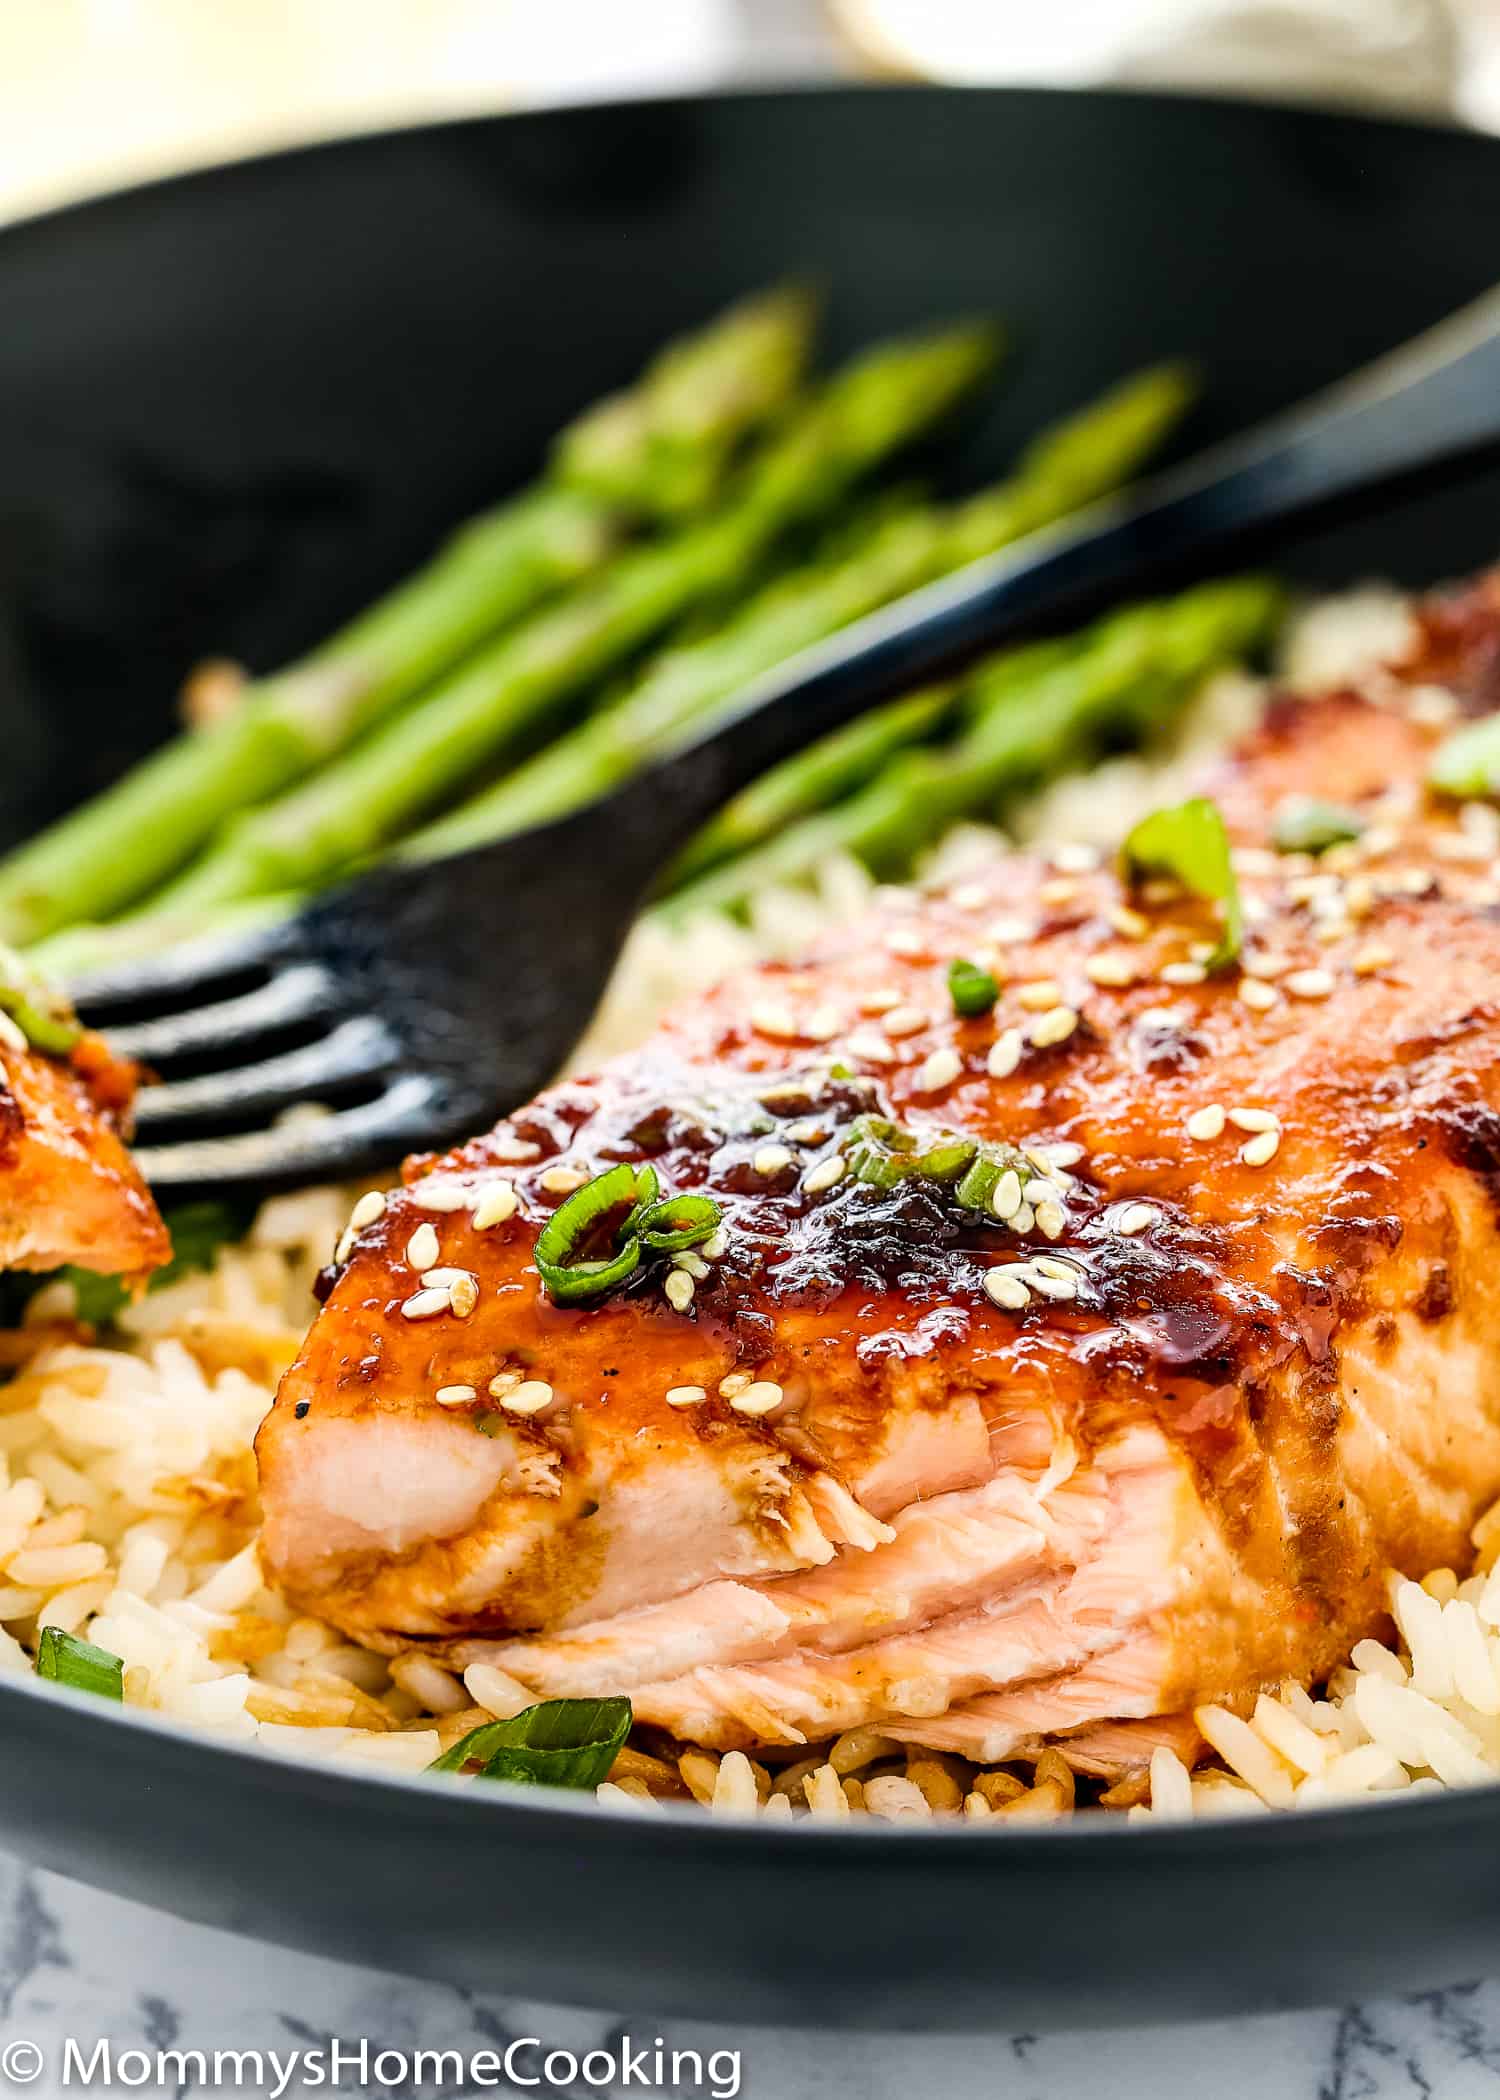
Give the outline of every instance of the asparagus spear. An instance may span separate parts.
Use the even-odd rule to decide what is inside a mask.
[[[150,902],[151,912],[196,912],[236,898],[308,886],[384,847],[445,793],[544,727],[590,680],[597,679],[707,595],[724,589],[795,523],[828,511],[860,476],[947,412],[993,363],[997,340],[987,328],[969,327],[876,349],[833,377],[742,476],[737,498],[706,523],[621,557],[596,581],[479,652],[417,705],[399,713],[302,788],[235,819],[208,854]]]
[[[831,569],[814,566],[772,588],[718,635],[656,659],[636,688],[455,811],[417,833],[402,850],[415,854],[453,852],[545,821],[609,789],[671,743],[683,726],[705,724],[752,679],[840,628],[961,563],[1059,517],[1070,507],[1105,494],[1133,472],[1187,405],[1191,388],[1181,366],[1160,366],[1144,371],[1044,434],[1028,448],[1011,477],[946,513],[935,509],[893,521],[890,529]],[[923,707],[905,700],[840,734],[833,744],[795,757],[721,813],[692,846],[672,882],[741,850],[862,781],[890,751],[923,737],[933,725]]]
[[[609,500],[576,487],[545,483],[476,518],[453,537],[431,563],[301,661],[249,688],[232,714],[211,727],[173,741],[100,797],[38,836],[0,865],[0,939],[24,945],[75,921],[110,917],[150,890],[205,841],[225,816],[278,791],[337,752],[487,638],[604,563],[618,542],[625,512],[653,511],[657,500],[655,463],[619,461]],[[720,433],[731,443],[786,404],[797,383],[809,341],[810,304],[798,294],[779,294],[728,314],[692,340],[668,350],[642,381],[637,394],[668,397],[672,431],[697,430],[708,458]],[[614,413],[637,398],[623,394]]]
[[[1136,737],[1162,725],[1209,672],[1265,639],[1281,603],[1274,585],[1253,577],[1204,587],[1175,599],[1129,608],[1094,627],[1078,644],[1043,643],[987,661],[969,689],[973,725],[947,747],[902,752],[856,796],[787,830],[751,853],[717,867],[661,907],[674,916],[710,909],[741,911],[752,894],[768,884],[803,882],[831,855],[853,854],[883,878],[907,873],[915,856],[959,818],[982,811],[1090,759],[1107,740]]]
[[[733,307],[717,331],[667,348],[635,389],[606,399],[571,425],[554,445],[553,466],[559,479],[610,503],[624,503],[667,518],[679,518],[707,503],[744,438],[782,408],[801,377],[815,320],[815,302],[805,289],[788,285]]]

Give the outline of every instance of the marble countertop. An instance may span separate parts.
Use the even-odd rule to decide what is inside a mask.
[[[278,2074],[215,2085],[177,2078],[142,2085],[132,2050],[261,2051],[326,2048],[329,2037],[393,2052],[502,2050],[518,2036],[581,2054],[628,2031],[637,2045],[663,2035],[675,2048],[739,2052],[740,2091],[750,2100],[907,2100],[916,2093],[946,2100],[1187,2100],[1473,2100],[1500,2094],[1500,1981],[1352,2008],[1179,2028],[1070,2035],[927,2038],[836,2036],[629,2019],[628,2011],[588,2013],[513,1999],[502,1982],[486,1997],[270,1948],[187,1923],[26,1868],[0,1854],[0,2096],[24,2090],[45,2097],[81,2089],[77,2074],[64,2085],[65,2041],[71,2036],[87,2059],[101,2038],[111,2041],[114,2089],[191,2094],[220,2090],[276,2094]],[[396,2092],[402,2100],[453,2100],[474,2088],[431,2079],[360,2082],[358,2070],[317,2087],[299,2069],[280,2092]],[[618,2082],[591,2085],[566,2083],[569,2100],[623,2092]],[[514,2094],[526,2089],[503,2082],[491,2089]],[[22,2074],[7,2082],[7,2060]],[[534,2050],[517,2061],[534,2069]]]

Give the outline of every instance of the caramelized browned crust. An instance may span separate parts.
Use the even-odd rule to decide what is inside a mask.
[[[155,1204],[120,1136],[135,1090],[136,1068],[114,1057],[99,1037],[85,1034],[70,1059],[48,1057],[0,1044],[0,1267],[43,1271],[69,1263],[138,1280],[169,1259],[170,1243]]]

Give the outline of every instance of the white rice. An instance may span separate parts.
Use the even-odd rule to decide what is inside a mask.
[[[222,1253],[213,1270],[161,1289],[127,1311],[110,1346],[81,1346],[65,1329],[74,1308],[68,1286],[48,1286],[29,1306],[17,1376],[0,1390],[0,1670],[30,1671],[40,1631],[49,1624],[86,1637],[123,1658],[125,1703],[277,1753],[418,1771],[485,1718],[517,1712],[529,1695],[501,1672],[476,1666],[461,1680],[420,1654],[385,1661],[289,1608],[260,1578],[253,1436],[306,1326],[311,1282],[348,1218],[349,1191],[314,1189],[266,1203],[245,1243]],[[1476,1527],[1477,1572],[1392,1584],[1397,1645],[1362,1641],[1319,1698],[1290,1683],[1247,1715],[1203,1708],[1196,1718],[1216,1760],[1193,1774],[1166,1748],[1110,1801],[1136,1819],[1250,1813],[1500,1778],[1500,1509]],[[689,1749],[670,1761],[628,1747],[599,1796],[632,1813],[653,1811],[660,1796],[691,1797],[720,1814],[841,1819],[859,1811],[896,1822],[960,1813],[972,1822],[1040,1821],[1072,1812],[1075,1780],[1055,1751],[1041,1750],[1025,1775],[902,1746],[868,1727],[778,1770],[742,1755]],[[711,915],[669,931],[650,919],[638,925],[578,1062],[583,1067],[642,1038],[666,1004],[757,958],[794,956],[816,935],[861,913],[874,887],[865,870],[842,858],[826,864],[809,890],[772,889],[756,899],[748,927]],[[1015,837],[1109,843],[1146,809],[1176,795],[1208,754],[1253,724],[1263,693],[1236,673],[1211,680],[1169,746],[1060,782],[1015,815]],[[1317,607],[1291,626],[1286,665],[1296,682],[1324,686],[1399,652],[1412,631],[1407,601],[1374,589]],[[949,878],[1006,842],[997,830],[965,824],[941,843],[927,872]]]

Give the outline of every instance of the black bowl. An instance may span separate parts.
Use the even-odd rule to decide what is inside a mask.
[[[1189,442],[1228,433],[1336,378],[1489,286],[1500,219],[1500,142],[1393,122],[1153,97],[927,90],[788,94],[548,114],[415,130],[247,163],[92,204],[0,234],[0,836],[18,836],[109,777],[166,731],[180,674],[208,651],[266,666],[313,639],[417,559],[447,525],[535,468],[547,432],[720,300],[791,271],[827,283],[834,348],[966,308],[1010,317],[1022,357],[966,460],[977,479],[1041,421],[1148,358],[1183,350],[1201,358],[1211,389]],[[931,1828],[729,1826],[685,1813],[626,1818],[569,1798],[337,1773],[256,1756],[6,1678],[0,1835],[32,1860],[210,1922],[452,1982],[703,2017],[924,2028],[1163,2020],[1427,1986],[1486,1969],[1500,1952],[1500,1790],[1175,1830],[1091,1820],[1028,1835]],[[1500,542],[1500,481],[1289,550],[1287,568],[1319,582],[1384,572],[1415,584],[1486,562]]]

